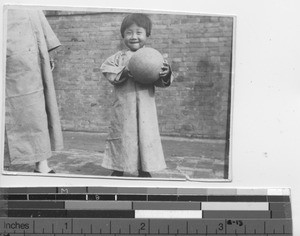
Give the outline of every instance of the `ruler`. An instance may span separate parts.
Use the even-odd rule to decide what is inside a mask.
[[[177,236],[196,235],[260,236],[265,235],[271,236],[292,235],[292,217],[290,195],[290,189],[220,189],[212,188],[208,189],[198,188],[130,188],[124,187],[120,188],[108,187],[50,187],[46,188],[0,188],[0,235],[16,236],[21,235],[41,235],[48,236],[71,235],[104,235],[125,236],[129,235],[142,236],[150,235],[154,236],[161,235]]]

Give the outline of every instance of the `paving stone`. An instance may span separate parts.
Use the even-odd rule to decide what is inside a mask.
[[[212,141],[211,143],[206,140],[205,142],[197,141],[190,141],[186,139],[168,139],[164,136],[163,144],[167,168],[163,171],[151,173],[153,178],[182,179],[188,178],[193,179],[222,179],[226,176],[224,172],[225,168],[225,159],[215,158],[225,154],[220,152],[225,143]],[[55,170],[57,174],[70,175],[82,175],[105,176],[111,176],[111,171],[100,166],[104,155],[105,136],[97,133],[71,132],[64,132],[65,150],[53,152],[53,156],[49,160],[49,165]],[[33,172],[34,164],[19,164],[5,167],[5,170],[17,172]],[[138,173],[125,173],[124,177],[136,177]],[[199,145],[203,149],[199,155]],[[201,154],[206,152],[206,155]]]

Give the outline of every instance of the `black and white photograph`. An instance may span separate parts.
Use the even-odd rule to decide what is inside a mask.
[[[231,181],[231,143],[235,35],[236,16],[226,15],[123,9],[50,8],[46,7],[11,6],[4,9],[5,31],[3,41],[6,45],[5,80],[5,134],[3,164],[3,174],[47,176],[66,176],[150,180],[161,179],[166,180]]]

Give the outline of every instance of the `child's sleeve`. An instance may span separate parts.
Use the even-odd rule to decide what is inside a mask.
[[[111,84],[116,85],[123,83],[127,78],[127,77],[122,75],[125,69],[125,66],[120,66],[119,63],[119,59],[120,55],[118,53],[114,55],[105,60],[105,62],[100,66],[101,71],[105,77]]]
[[[172,72],[171,67],[170,68],[170,73],[164,78],[160,78],[156,81],[154,83],[155,86],[158,87],[169,87],[174,79],[174,76]]]

